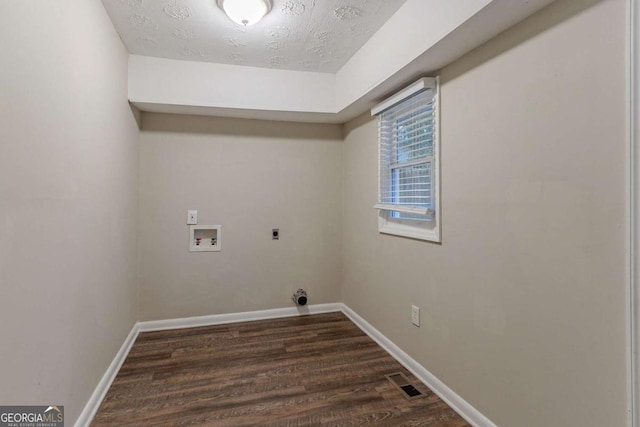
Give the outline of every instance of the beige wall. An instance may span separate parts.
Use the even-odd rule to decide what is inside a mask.
[[[72,425],[134,324],[136,315],[136,251],[138,128],[127,101],[127,54],[100,1],[74,0],[42,1],[0,1],[0,183],[0,361],[0,404],[64,404],[67,423]]]
[[[173,318],[267,309],[293,306],[290,297],[299,286],[306,289],[313,304],[339,301],[341,276],[341,202],[342,138],[340,126],[287,123],[188,116],[144,114],[140,153],[140,239],[139,320]],[[187,209],[198,209],[200,224],[222,224],[222,252],[188,253],[188,228],[186,220]],[[280,241],[271,240],[271,228],[280,228]]]
[[[365,116],[345,126],[344,167],[344,301],[499,426],[625,426],[625,260],[624,0],[583,1],[561,0],[442,70],[442,245],[377,234],[377,215],[372,207],[376,199],[376,123]],[[422,327],[416,328],[410,324],[410,304],[421,307]]]

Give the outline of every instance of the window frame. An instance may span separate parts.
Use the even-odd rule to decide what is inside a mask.
[[[378,211],[378,229],[380,233],[405,237],[437,243],[441,243],[440,163],[440,88],[439,77],[421,79],[374,107],[371,111],[371,115],[379,115],[383,112],[403,102],[412,96],[427,90],[433,90],[434,116],[434,130],[433,152],[431,162],[432,173],[431,180],[432,199],[434,206],[434,210],[423,209],[416,207],[395,207],[391,204],[380,203],[382,190],[381,185],[382,181],[381,176],[383,172],[382,155],[382,143],[379,132],[377,145],[378,155],[378,202],[374,206]],[[394,217],[394,212],[411,213],[410,210],[415,210],[422,214],[431,214],[425,216],[425,220],[406,219]],[[423,164],[429,163],[429,159],[425,158]],[[379,125],[381,117],[377,117]]]

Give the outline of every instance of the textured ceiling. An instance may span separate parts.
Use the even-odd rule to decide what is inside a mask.
[[[271,12],[260,22],[252,26],[244,27],[233,22],[219,9],[215,0],[102,0],[120,36],[131,54],[195,61],[201,61],[270,68],[334,73],[387,21],[406,0],[274,0]]]

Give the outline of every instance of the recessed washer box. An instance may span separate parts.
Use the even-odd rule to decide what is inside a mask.
[[[221,251],[221,225],[190,225],[189,248],[189,252],[210,252]]]

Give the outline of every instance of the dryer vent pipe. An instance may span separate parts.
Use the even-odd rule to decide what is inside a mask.
[[[295,304],[299,306],[305,306],[307,303],[307,294],[305,290],[303,289],[299,289],[293,294],[292,299]]]

